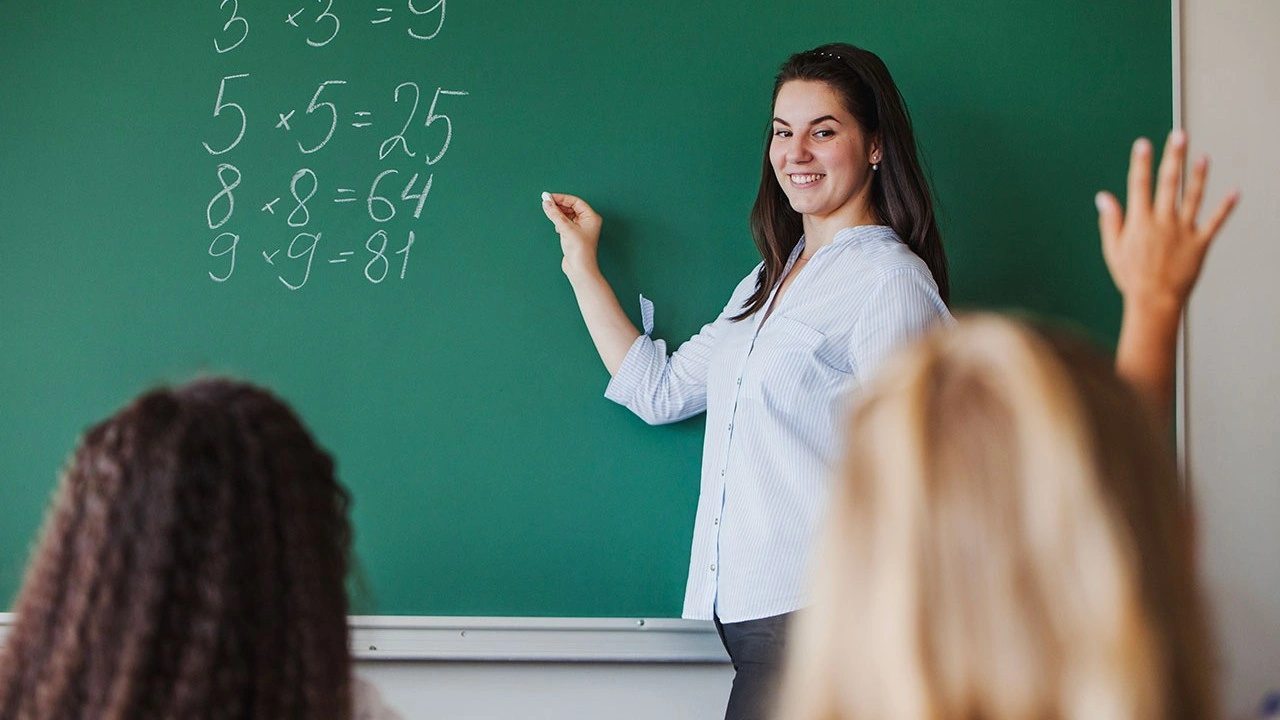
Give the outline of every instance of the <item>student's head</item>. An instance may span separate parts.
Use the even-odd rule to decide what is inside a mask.
[[[1107,362],[1080,341],[1035,331],[1015,321],[979,315],[933,333],[897,357],[861,395],[848,427],[846,460],[834,492],[831,516],[815,556],[812,606],[803,612],[794,631],[782,717],[800,720],[874,718],[1120,720],[1215,717],[1215,696],[1209,635],[1190,554],[1188,513],[1167,444],[1138,398],[1114,374]]]
[[[267,391],[234,381],[211,379],[145,394],[87,432],[70,460],[15,607],[16,622],[0,657],[0,718],[348,718],[351,711],[345,585],[349,541],[348,495],[335,479],[333,461],[285,404]]]
[[[747,302],[745,316],[762,307],[803,230],[802,214],[825,212],[852,196],[865,197],[880,224],[888,225],[928,264],[944,302],[950,297],[945,256],[934,213],[931,193],[919,160],[910,119],[903,100],[885,64],[872,52],[838,42],[793,55],[783,64],[775,80],[772,117],[766,141],[760,186],[751,215],[752,234],[766,262],[756,292]],[[817,134],[833,131],[835,144],[848,154],[831,168],[839,171],[808,189],[797,185],[786,175],[805,172],[795,153],[830,152],[825,138]],[[810,122],[829,114],[838,118],[814,125]],[[796,142],[800,136],[812,141],[801,149]],[[819,105],[831,109],[811,117]],[[836,159],[823,157],[824,164]]]

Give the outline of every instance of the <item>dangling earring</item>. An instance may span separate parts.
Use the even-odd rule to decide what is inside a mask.
[[[873,165],[873,171],[878,171],[878,163],[874,164]]]

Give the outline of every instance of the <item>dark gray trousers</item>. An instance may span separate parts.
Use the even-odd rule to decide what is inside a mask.
[[[780,674],[785,655],[787,627],[794,612],[782,615],[742,622],[722,624],[717,616],[714,620],[717,630],[735,669],[735,674],[724,720],[767,720],[773,714]]]

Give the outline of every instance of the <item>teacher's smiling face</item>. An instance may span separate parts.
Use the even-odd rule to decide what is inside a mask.
[[[781,86],[776,98],[769,155],[777,180],[794,210],[805,216],[806,233],[812,231],[810,224],[815,221],[838,228],[877,222],[869,200],[873,173],[872,165],[879,161],[879,146],[865,136],[856,119],[848,112],[839,94],[825,82],[810,80],[792,80]]]

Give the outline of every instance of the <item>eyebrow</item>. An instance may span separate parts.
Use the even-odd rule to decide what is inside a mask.
[[[831,115],[825,115],[810,121],[809,125],[812,126],[829,120],[837,124],[841,124],[838,119]],[[780,118],[775,116],[772,121],[786,126],[791,127],[790,123]]]

